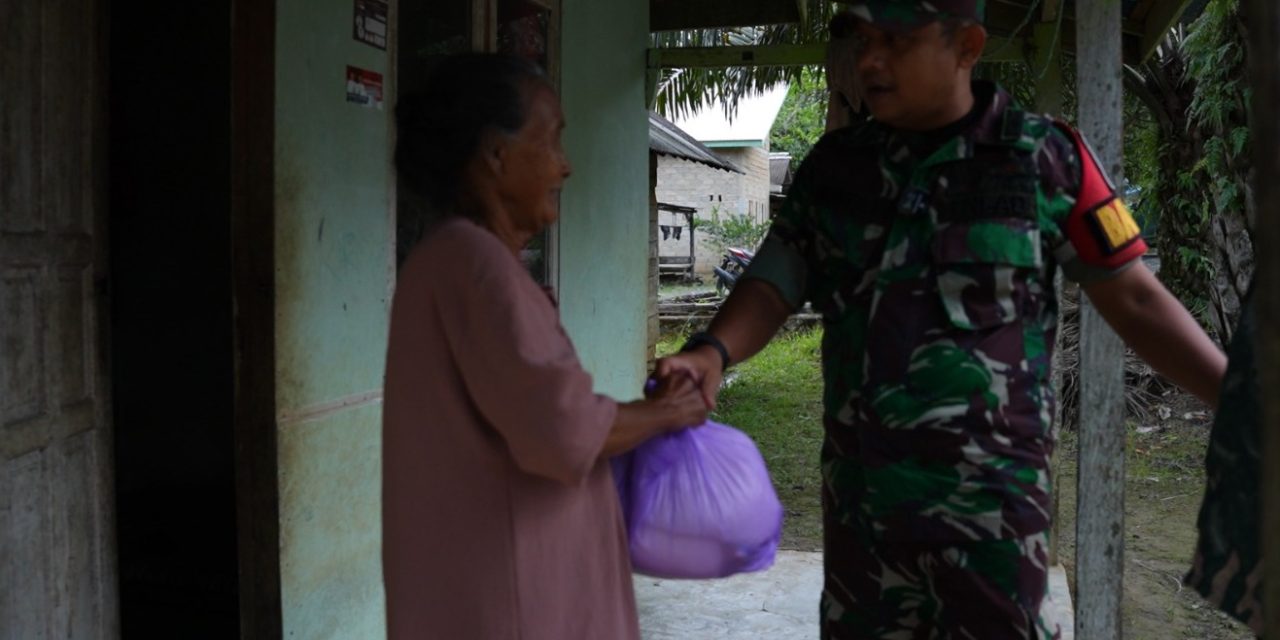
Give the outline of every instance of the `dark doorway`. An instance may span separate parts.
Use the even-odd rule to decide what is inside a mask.
[[[233,638],[240,634],[233,415],[233,333],[230,217],[231,143],[231,18],[230,1],[170,2],[150,1],[110,3],[110,152],[109,173],[111,325],[110,355],[115,443],[121,619],[123,637]]]

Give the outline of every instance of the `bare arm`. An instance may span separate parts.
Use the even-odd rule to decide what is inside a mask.
[[[711,323],[708,332],[723,343],[730,356],[730,365],[745,361],[763,349],[789,317],[791,309],[774,286],[762,280],[749,278],[737,282],[729,296]],[[697,383],[707,406],[714,409],[716,395],[722,378],[721,357],[712,347],[704,345],[691,351],[659,360],[656,367],[657,377],[665,379],[676,373],[683,373]]]
[[[600,455],[607,458],[627,452],[656,435],[684,427],[698,425],[705,421],[707,409],[699,390],[690,379],[683,376],[676,376],[663,382],[652,398],[620,404],[610,432],[606,439]]]
[[[1160,373],[1213,408],[1217,408],[1219,391],[1226,368],[1227,358],[1210,339],[1183,306],[1156,278],[1144,264],[1138,263],[1115,277],[1086,285],[1083,289],[1105,320],[1136,353]]]

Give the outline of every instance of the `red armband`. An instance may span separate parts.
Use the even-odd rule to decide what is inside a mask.
[[[1086,265],[1107,269],[1118,268],[1145,254],[1148,248],[1142,237],[1140,229],[1127,206],[1119,195],[1088,142],[1072,128],[1059,124],[1059,128],[1071,135],[1080,159],[1081,181],[1076,203],[1063,226],[1064,233],[1075,249],[1079,259]]]

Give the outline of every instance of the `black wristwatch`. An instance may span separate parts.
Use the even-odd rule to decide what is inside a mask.
[[[720,340],[710,333],[704,332],[698,332],[691,335],[679,351],[684,352],[690,351],[702,345],[708,345],[718,352],[721,358],[722,368],[722,372],[727,368],[730,362],[730,357],[726,347]]]

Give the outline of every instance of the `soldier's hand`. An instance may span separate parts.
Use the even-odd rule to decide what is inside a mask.
[[[654,373],[660,384],[670,381],[673,377],[685,376],[696,384],[708,411],[716,407],[716,397],[722,378],[722,363],[719,354],[710,346],[704,345],[697,348],[658,360],[656,364]]]
[[[691,379],[681,374],[677,374],[666,379],[666,383],[660,382],[651,400],[660,404],[676,417],[670,426],[675,429],[700,425],[706,420],[708,409],[698,389]]]

